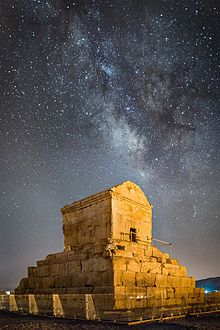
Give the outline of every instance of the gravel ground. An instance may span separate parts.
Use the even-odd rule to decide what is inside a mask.
[[[45,317],[35,316],[20,315],[7,312],[0,311],[0,329],[18,330],[23,329],[40,329],[44,330],[45,329],[49,330],[58,329],[62,330],[67,329],[79,329],[85,330],[89,329],[108,330],[142,329],[156,329],[160,330],[183,329],[204,329],[213,330],[220,329],[220,314],[211,314],[200,316],[188,317],[186,318],[163,322],[159,322],[152,324],[145,324],[133,326],[119,325],[115,325],[106,323],[91,321],[85,321]]]

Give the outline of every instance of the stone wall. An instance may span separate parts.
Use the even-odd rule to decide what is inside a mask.
[[[112,225],[113,239],[121,241],[130,241],[130,230],[133,228],[136,232],[136,236],[139,242],[142,241],[146,242],[148,240],[151,244],[152,236],[152,206],[149,202],[144,194],[138,186],[130,182],[115,187],[111,189],[112,203],[111,207],[112,209]]]
[[[103,242],[106,243],[108,238],[111,237],[111,196],[109,190],[95,195],[78,202],[75,202],[62,208],[61,210],[63,218],[64,247],[64,251],[74,251],[77,253],[81,253],[82,249],[86,248],[90,251],[94,249],[94,253],[96,253],[98,249],[102,248]]]
[[[101,257],[89,257],[85,254],[76,254],[70,250],[70,252],[64,251],[64,252],[48,255],[45,260],[37,261],[37,265],[34,267],[28,267],[28,277],[21,280],[21,281],[17,289],[15,290],[16,294],[28,294],[32,293],[36,294],[69,293],[113,293],[113,271],[110,259]]]
[[[38,261],[36,267],[28,267],[28,278],[22,279],[16,291],[16,295],[35,294],[41,294],[46,295],[93,294],[96,300],[96,304],[101,306],[108,295],[114,310],[146,308],[165,306],[184,306],[192,304],[200,304],[204,302],[204,294],[203,289],[195,289],[195,279],[187,276],[186,268],[178,264],[177,260],[173,259],[168,255],[152,245],[152,206],[140,188],[135,184],[129,181],[105,191],[66,206],[62,208],[64,241],[64,251],[60,253],[50,254],[44,260]]]
[[[127,243],[123,245],[125,250],[116,250],[113,258],[114,280],[114,289],[116,300],[116,308],[121,309],[150,307],[186,305],[191,304],[202,304],[204,301],[204,290],[195,288],[195,278],[187,276],[186,267],[179,265],[176,259],[171,259],[168,254],[162,252],[157,248],[147,244]]]

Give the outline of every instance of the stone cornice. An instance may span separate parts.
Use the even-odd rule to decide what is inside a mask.
[[[93,204],[98,202],[103,201],[111,197],[110,192],[110,190],[105,190],[105,191],[92,195],[83,199],[79,201],[73,202],[72,204],[66,205],[62,208],[61,209],[62,214],[68,213],[74,211],[84,208],[88,207]]]

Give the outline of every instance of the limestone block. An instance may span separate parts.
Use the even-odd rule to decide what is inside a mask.
[[[36,289],[42,289],[43,288],[42,285],[42,278],[40,278],[34,277],[34,285]]]
[[[113,285],[113,270],[109,270],[101,272],[101,281],[102,285]]]
[[[163,257],[163,253],[157,248],[155,247],[154,246],[152,250],[153,254],[152,253],[153,257],[159,258],[157,257]]]
[[[139,295],[137,296],[133,295],[135,296],[130,296],[130,299],[128,301],[128,308],[129,310],[134,309],[140,308],[153,307],[158,304],[158,300],[154,299],[154,301],[151,300],[146,298],[146,295]]]
[[[163,253],[164,258],[169,259],[170,257],[168,253]]]
[[[41,267],[34,267],[32,271],[33,272],[33,276],[36,277],[40,277],[41,276],[40,273],[39,268]]]
[[[141,272],[152,273],[157,273],[161,274],[161,263],[145,261],[142,262]]]
[[[127,270],[130,271],[136,272],[140,272],[141,268],[141,262],[139,260],[135,259],[127,259],[126,263],[127,267]]]
[[[131,287],[127,287],[125,288],[126,292],[127,297],[128,296],[133,296],[131,297],[136,296],[134,297],[141,296],[146,296],[147,289],[146,287],[134,286],[136,287],[132,286],[129,286]]]
[[[45,289],[50,288],[54,288],[55,285],[55,281],[53,276],[47,276],[49,277],[44,277],[42,280],[42,288]]]
[[[182,282],[182,287],[190,288],[194,288],[195,286],[195,279],[191,277],[183,277],[181,278]]]
[[[37,266],[40,266],[47,265],[47,260],[45,259],[46,260],[41,260],[36,262]]]
[[[68,252],[60,252],[62,253],[57,253],[48,255],[46,258],[47,265],[48,264],[63,263],[67,262],[68,259],[67,258]]]
[[[194,290],[196,295],[203,296],[204,296],[204,288],[196,288],[192,289]],[[220,292],[214,292],[212,293],[216,294],[217,297],[218,295],[220,301]]]
[[[33,277],[34,276],[33,273],[33,269],[36,267],[28,267],[28,277]]]
[[[46,261],[49,263],[47,264],[51,263],[55,263],[56,258],[56,254],[50,254],[46,256]]]
[[[112,286],[107,286],[107,285],[105,286],[101,285],[103,286],[98,286],[94,287],[93,291],[91,291],[95,294],[113,294],[114,290],[114,287]]]
[[[174,288],[166,288],[167,298],[168,299],[172,298],[173,300],[174,296]]]
[[[112,269],[112,265],[110,260],[108,259],[100,258],[96,258],[98,259],[94,259],[92,260],[96,260],[95,266],[96,265],[95,269],[98,269],[96,270],[101,272],[102,271],[110,270]]]
[[[21,279],[21,280],[19,284],[19,288],[22,289],[26,289],[28,282],[28,278],[25,278]]]
[[[93,286],[93,287],[97,286],[101,286],[102,283],[101,272],[94,271],[86,274],[85,275],[85,285],[88,286]]]
[[[162,274],[164,275],[168,275],[169,273],[169,269],[164,267],[163,266],[162,264]]]
[[[115,256],[118,257],[131,258],[133,257],[133,253],[131,251],[125,250],[119,250],[118,248],[115,252]]]
[[[176,288],[174,289],[175,293],[175,298],[179,298],[183,297],[188,298],[189,294],[189,288]]]
[[[49,266],[48,265],[44,265],[44,266],[37,267],[38,269],[38,273],[40,277],[49,276]]]
[[[142,256],[146,255],[145,254],[144,246],[136,245],[138,244],[134,243],[132,244],[131,242],[130,247],[131,251],[134,256],[136,256],[136,255],[141,257]]]
[[[168,286],[168,277],[166,275],[156,274],[156,284],[155,282],[156,287],[161,288],[169,287]]]
[[[152,267],[149,272],[155,274],[161,274],[162,272],[161,264],[159,263],[152,263]]]
[[[77,261],[69,261],[68,264],[68,273],[70,274],[79,273],[81,271],[81,267],[79,265]]]
[[[95,267],[93,265],[93,259],[87,259],[85,260],[84,260],[81,262],[82,266],[82,272],[84,273],[93,272]]]
[[[157,262],[162,263],[163,263],[163,257],[157,257]]]
[[[66,263],[68,260],[68,256],[69,252],[63,252],[59,253],[56,253],[56,262],[59,263]]]
[[[104,252],[104,247],[100,244],[97,243],[99,242],[95,243],[93,248],[94,252],[94,254],[100,254]]]
[[[87,279],[88,273],[84,273],[80,272],[82,273],[70,275],[72,278],[72,287],[78,287],[85,286],[86,281]]]
[[[165,269],[167,270],[167,275],[177,276],[181,275],[179,274],[180,272],[179,267],[178,265],[168,264],[163,264],[162,267],[162,272],[163,274],[166,273],[166,271],[163,270]]]
[[[197,292],[197,288],[196,290],[196,299],[199,304],[204,304],[205,298],[204,291],[199,293],[198,295]],[[220,302],[220,299],[219,300]]]
[[[147,287],[147,298],[150,299],[166,299],[167,297],[167,293],[165,288],[151,287]]]
[[[118,270],[114,272],[114,286],[122,286],[123,284],[123,271],[120,271]]]
[[[178,261],[175,259],[170,259],[171,264],[174,265],[178,265]]]
[[[144,273],[142,272],[138,273],[138,272],[135,274],[136,278],[136,285],[140,287],[145,287],[149,286],[151,287],[155,286],[156,280],[156,274]]]
[[[164,302],[167,300],[161,299],[161,296],[160,299],[152,298],[153,299],[148,299],[146,300],[146,304],[145,306],[150,308],[155,307],[157,307],[164,306]]]
[[[204,299],[204,289],[202,288],[191,288],[189,293],[189,298],[197,298],[199,302],[200,301],[203,301]]]
[[[122,276],[122,281],[124,286],[135,286],[135,273],[131,271],[123,271]]]
[[[205,301],[210,304],[210,303],[212,304],[216,303],[214,304],[220,303],[220,293],[219,291],[217,292],[212,292],[205,294]],[[204,297],[204,294],[203,295]]]
[[[80,266],[80,262],[83,260],[87,260],[88,259],[88,255],[85,253],[80,253],[78,250],[77,252],[78,256],[77,261]]]
[[[169,287],[180,288],[193,288],[195,285],[195,280],[193,278],[187,277],[172,276],[168,276],[168,285]]]
[[[200,298],[194,297],[190,297],[187,299],[188,303],[188,304],[192,305],[190,304],[194,305],[198,304],[203,303],[202,299],[201,301]]]
[[[178,287],[182,287],[182,281],[183,277],[169,276],[167,277],[168,283],[168,287],[172,287],[174,288]]]
[[[182,305],[187,303],[188,302],[184,300],[183,302],[180,298],[170,298],[168,299],[167,299],[163,302],[167,305],[165,306],[173,306]]]
[[[82,272],[102,271],[109,270],[112,268],[111,265],[111,263],[109,259],[101,258],[92,258],[94,259],[89,259],[82,261]]]
[[[140,295],[136,296],[132,296],[127,299],[127,303],[128,309],[137,309],[149,307],[149,300],[147,300],[145,295]]]
[[[195,278],[194,277],[190,277],[190,286],[191,288],[195,288],[196,282],[195,283]]]
[[[77,254],[76,256],[76,253],[71,251],[67,253],[67,258],[68,262],[71,261],[77,261],[79,259],[79,255]]]
[[[119,270],[126,271],[126,262],[125,258],[121,257],[114,257],[113,260],[113,269],[115,270]]]
[[[147,256],[153,256],[153,247],[151,245],[147,245],[147,246],[144,251],[144,255]]]
[[[115,286],[114,289],[114,293],[117,297],[117,298],[121,296],[123,297],[126,293],[126,287],[124,286]]]
[[[179,276],[187,276],[187,271],[185,266],[179,266]]]
[[[54,284],[55,288],[67,288],[72,287],[72,276],[70,275],[64,275],[62,276],[55,276],[54,279]]]
[[[121,309],[127,309],[127,299],[125,298],[123,299],[116,299],[115,302],[114,309],[120,310]]]
[[[148,257],[148,261],[156,263],[158,262],[158,257],[156,257],[150,256],[152,257]]]
[[[68,262],[60,264],[59,265],[59,275],[62,276],[60,277],[65,276],[69,274],[69,266]]]
[[[54,279],[54,284],[55,288],[60,288],[60,276],[55,276]]]
[[[59,274],[60,265],[58,264],[50,264],[48,265],[49,271],[49,275],[53,275],[54,276]]]
[[[164,264],[166,264],[166,260],[167,260],[166,254],[163,253],[162,260],[161,262]]]
[[[27,288],[32,289],[36,288],[35,287],[34,278],[33,276],[29,276],[28,279],[28,281]]]

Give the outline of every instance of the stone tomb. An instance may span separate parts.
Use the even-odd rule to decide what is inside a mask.
[[[195,288],[195,282],[194,278],[187,276],[186,268],[173,259],[167,254],[162,252],[152,244],[152,206],[140,188],[134,183],[128,181],[105,191],[65,206],[61,210],[63,218],[64,248],[63,252],[48,255],[45,260],[37,261],[37,266],[28,268],[28,277],[23,279],[15,291],[16,295],[27,295],[33,294],[38,295],[63,294],[91,294],[100,308],[119,310],[123,310],[164,306],[182,306],[200,304],[204,303],[204,294],[203,289]]]

